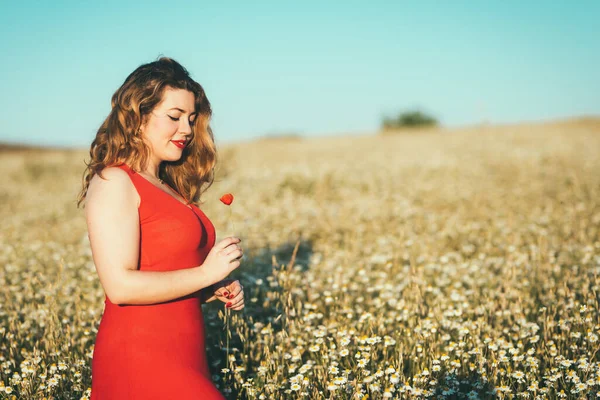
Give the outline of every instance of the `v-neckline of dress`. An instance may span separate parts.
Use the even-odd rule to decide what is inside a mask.
[[[190,210],[194,211],[191,205],[187,205],[168,193],[159,188],[143,176],[129,167],[126,163],[127,167],[128,168],[134,172],[150,185],[154,187],[157,190],[161,192],[183,206]],[[165,184],[178,195],[183,198],[182,196],[169,185],[166,182]]]

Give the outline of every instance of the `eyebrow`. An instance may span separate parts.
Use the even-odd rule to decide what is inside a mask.
[[[185,113],[185,110],[181,109],[177,107],[174,107],[168,110],[174,110],[174,109],[179,111],[183,113]],[[189,115],[197,114],[199,112],[193,112]]]

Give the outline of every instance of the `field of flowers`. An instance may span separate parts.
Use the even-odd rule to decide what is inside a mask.
[[[360,136],[260,140],[223,147],[217,182],[204,195],[201,207],[217,227],[218,240],[231,232],[241,237],[246,258],[234,274],[246,288],[246,309],[228,314],[220,301],[205,305],[208,353],[215,382],[229,398],[268,399],[378,399],[597,398],[600,394],[600,151],[600,124],[594,119],[552,123]],[[4,151],[0,153],[0,202],[0,399],[89,399],[93,345],[103,309],[104,294],[92,261],[83,210],[74,207],[88,150],[77,151],[58,150]],[[229,209],[218,200],[226,191],[234,194],[231,220],[236,231],[230,232]]]

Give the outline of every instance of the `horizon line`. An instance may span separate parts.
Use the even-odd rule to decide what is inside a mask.
[[[573,122],[579,120],[598,120],[600,123],[600,113],[596,114],[578,114],[569,116],[545,119],[526,119],[515,122],[499,122],[493,123],[483,120],[481,122],[457,126],[436,125],[430,126],[403,127],[390,130],[416,130],[420,129],[441,130],[456,130],[481,127],[481,126],[494,127],[499,127],[512,126],[529,123],[540,124],[546,124],[564,122]],[[292,131],[288,133],[266,133],[262,135],[249,138],[233,140],[219,141],[217,137],[214,142],[223,145],[233,145],[261,140],[274,140],[291,138],[300,140],[341,137],[348,136],[368,136],[380,134],[386,130],[381,128],[373,131],[339,132],[324,132],[320,134],[309,133],[309,134]],[[25,150],[29,149],[48,150],[68,150],[79,151],[88,150],[88,147],[48,144],[48,145],[14,141],[0,139],[0,147],[6,146]]]

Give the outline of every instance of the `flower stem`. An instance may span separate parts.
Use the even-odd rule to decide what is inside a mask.
[[[225,307],[225,314],[226,336],[226,367],[232,370],[232,364],[229,359],[229,340],[231,335],[230,330],[230,326],[231,310],[227,307]],[[229,207],[230,212],[228,220],[228,232],[229,236],[234,236],[235,229],[232,218],[232,209],[233,208]]]
[[[226,347],[227,351],[226,366],[231,370],[229,358],[229,347],[230,327],[230,310],[227,306],[225,311],[226,325]]]
[[[233,236],[235,231],[235,227],[232,218],[232,209],[233,208],[229,207],[230,212],[228,220],[228,227],[229,235],[232,236]]]

